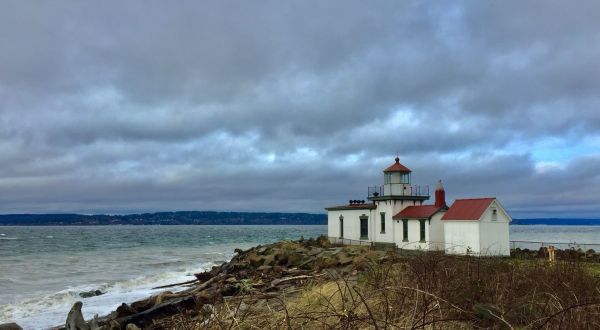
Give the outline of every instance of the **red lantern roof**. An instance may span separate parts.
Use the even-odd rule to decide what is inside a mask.
[[[399,159],[397,156],[395,159],[395,163],[387,168],[383,171],[384,173],[393,172],[403,172],[407,173],[412,171],[411,170],[405,166],[400,163],[399,164]]]

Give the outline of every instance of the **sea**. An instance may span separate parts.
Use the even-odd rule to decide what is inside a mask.
[[[194,279],[193,275],[229,260],[234,254],[236,248],[247,249],[254,246],[284,240],[315,237],[326,233],[328,227],[321,225],[267,225],[263,226],[98,226],[0,227],[0,323],[16,322],[25,329],[45,329],[63,324],[73,303],[79,300],[83,302],[83,314],[86,319],[92,318],[94,314],[106,315],[124,302],[129,303],[157,293],[166,289],[152,289],[155,287]],[[510,239],[537,249],[542,242],[553,242],[568,245],[578,244],[600,251],[600,226],[569,226],[511,225],[510,230]],[[105,294],[86,298],[81,298],[80,293],[99,290]]]

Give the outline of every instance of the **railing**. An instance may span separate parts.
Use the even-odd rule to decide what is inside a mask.
[[[410,185],[410,193],[405,193],[399,194],[399,196],[429,196],[429,185],[422,186],[416,185]],[[384,196],[384,186],[368,186],[368,197],[379,197]],[[398,194],[394,195],[398,196]]]
[[[585,252],[589,250],[600,251],[600,243],[587,243],[565,242],[553,242],[531,241],[525,241],[515,240],[510,242],[510,246],[511,250],[518,248],[522,249],[537,250],[541,248],[546,248],[549,246],[553,246],[557,249],[564,250],[580,250]]]
[[[383,186],[369,186],[368,189],[368,197],[374,197],[383,196]]]
[[[414,196],[429,196],[429,185],[423,186],[413,185],[415,186],[411,186],[411,195]]]
[[[344,238],[332,237],[328,237],[331,243],[334,244],[353,245],[372,246],[373,244],[372,242],[368,241],[350,239]]]

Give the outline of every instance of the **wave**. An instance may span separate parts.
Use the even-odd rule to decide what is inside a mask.
[[[80,301],[84,302],[83,313],[86,320],[92,318],[94,314],[105,315],[116,309],[123,302],[130,303],[157,293],[164,290],[152,290],[153,287],[187,281],[193,278],[193,274],[209,269],[216,264],[212,262],[204,262],[184,269],[176,271],[171,270],[161,273],[138,277],[112,283],[94,283],[68,288],[60,291],[31,298],[13,304],[0,305],[0,324],[10,322],[16,322],[25,329],[46,329],[63,323],[73,303]],[[82,292],[92,291],[99,290],[105,293],[101,295],[85,298],[78,295]],[[184,289],[175,287],[168,290],[175,291]]]

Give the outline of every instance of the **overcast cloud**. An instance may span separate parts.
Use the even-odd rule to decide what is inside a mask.
[[[514,217],[600,217],[600,22],[598,1],[401,2],[397,1],[218,1],[159,1],[3,1],[0,5],[0,213],[43,212],[121,213],[178,210],[295,211],[324,212],[323,207],[365,197],[368,185],[383,184],[382,172],[399,152],[402,163],[413,170],[413,183],[433,186],[438,178],[444,181],[448,198],[497,196]]]

